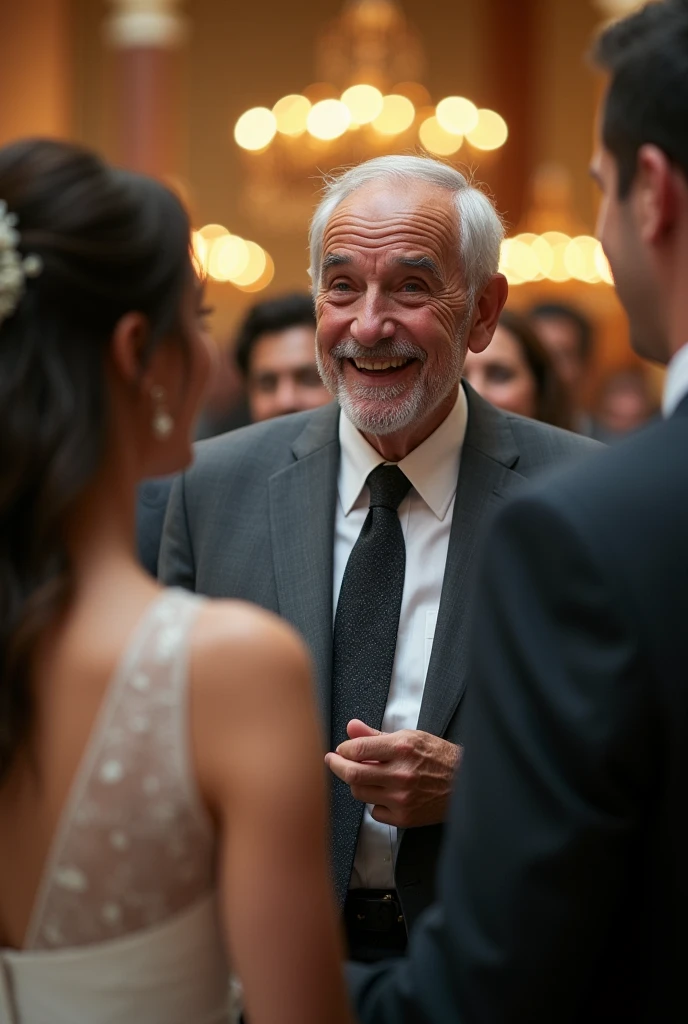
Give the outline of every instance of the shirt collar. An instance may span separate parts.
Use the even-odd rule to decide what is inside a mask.
[[[455,405],[447,417],[427,439],[398,463],[414,488],[439,520],[444,520],[456,491],[460,456],[467,426],[468,408],[464,389],[460,387]],[[341,458],[338,485],[338,491],[344,514],[348,516],[358,501],[370,472],[385,461],[342,412],[339,427]]]
[[[671,417],[688,393],[688,342],[676,352],[668,365],[662,405],[663,414],[665,418]]]

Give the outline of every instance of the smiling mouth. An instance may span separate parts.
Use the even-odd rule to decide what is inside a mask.
[[[358,371],[372,376],[379,375],[387,375],[402,370],[417,360],[410,358],[396,358],[385,360],[377,360],[359,359],[349,359],[349,361]]]

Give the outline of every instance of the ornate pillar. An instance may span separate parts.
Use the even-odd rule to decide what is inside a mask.
[[[105,24],[106,40],[115,51],[116,109],[116,154],[119,162],[128,168],[158,177],[169,177],[179,172],[183,114],[181,50],[187,36],[187,22],[182,12],[185,0],[106,0],[111,12]]]
[[[534,80],[535,38],[537,7],[535,0],[486,0],[490,40],[490,73],[488,78],[485,105],[497,110],[506,120],[509,130],[509,138],[497,164],[487,172],[489,182],[495,193],[498,205],[512,228],[519,223],[525,212],[530,181],[534,167],[535,105],[536,101]]]

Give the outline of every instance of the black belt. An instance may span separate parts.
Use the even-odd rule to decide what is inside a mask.
[[[355,889],[348,892],[344,909],[344,915],[347,926],[350,931],[383,934],[406,933],[402,908],[395,890],[379,890]]]

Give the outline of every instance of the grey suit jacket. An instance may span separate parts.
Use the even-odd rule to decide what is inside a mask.
[[[333,613],[333,545],[339,457],[338,424],[340,409],[335,404],[259,424],[198,444],[195,464],[175,483],[169,502],[159,564],[160,579],[210,596],[246,599],[282,615],[300,631],[310,647],[316,670],[316,690],[326,732],[329,736]],[[463,449],[437,626],[417,728],[462,743],[461,704],[467,682],[466,646],[474,587],[475,557],[480,535],[491,512],[527,478],[599,447],[594,442],[540,423],[498,411],[465,385],[468,401],[468,425]],[[395,872],[396,885],[408,926],[433,899],[442,825],[407,830],[401,837]]]

